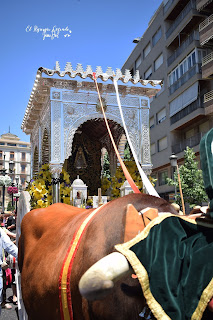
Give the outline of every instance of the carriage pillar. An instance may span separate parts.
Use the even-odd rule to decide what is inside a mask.
[[[63,164],[56,164],[50,163],[50,169],[52,176],[52,181],[53,195],[52,200],[53,198],[53,203],[57,203],[60,202],[60,173],[62,172],[62,168]]]

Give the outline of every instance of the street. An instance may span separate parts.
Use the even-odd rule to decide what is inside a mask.
[[[12,307],[13,308],[9,310],[5,309],[2,309],[1,315],[0,318],[2,320],[17,320],[18,318],[17,314],[18,310],[18,306],[12,304],[14,303],[11,302],[12,294],[12,289],[10,288],[8,288],[6,292],[7,292],[7,303],[11,303],[10,304]],[[17,313],[16,311],[17,309]]]

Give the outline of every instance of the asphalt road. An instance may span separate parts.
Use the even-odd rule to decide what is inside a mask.
[[[11,302],[12,296],[12,289],[8,288],[6,292],[7,297],[7,301],[12,307],[13,308],[9,310],[3,309],[2,310],[0,318],[2,320],[17,320],[18,318],[18,307]]]

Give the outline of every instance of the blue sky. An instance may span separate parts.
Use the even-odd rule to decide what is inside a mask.
[[[142,35],[147,28],[149,20],[161,3],[161,0],[135,0],[131,1],[123,0],[57,0],[39,0],[35,1],[23,0],[13,0],[9,1],[1,1],[0,8],[0,35],[1,81],[0,85],[1,93],[1,119],[0,134],[8,132],[10,125],[10,132],[15,134],[25,141],[30,141],[30,136],[22,132],[21,125],[31,92],[37,70],[40,66],[53,69],[57,60],[63,70],[67,61],[71,62],[73,67],[76,68],[77,63],[82,63],[84,70],[88,64],[94,69],[100,65],[105,71],[108,66],[114,69],[121,68],[127,58],[135,46],[132,40],[137,37]],[[47,37],[43,40],[42,32],[36,32],[37,28],[50,28],[49,35],[54,27],[62,29],[68,27],[68,31],[61,31],[58,38],[51,39]]]

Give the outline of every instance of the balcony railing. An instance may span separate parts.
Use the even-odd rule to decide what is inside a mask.
[[[213,61],[213,52],[211,52],[211,53],[205,56],[202,60],[202,67],[209,63],[209,62]]]
[[[212,2],[212,0],[197,0],[197,10],[200,11],[204,9],[208,4]]]
[[[208,92],[204,95],[204,103],[208,102],[212,100],[213,100],[213,90]]]
[[[190,11],[192,9],[196,9],[196,2],[195,0],[191,0],[186,6],[180,13],[175,20],[168,30],[167,29],[166,35],[166,39],[168,39],[168,38],[181,22]]]
[[[213,23],[213,14],[211,15],[201,23],[200,23],[199,27],[199,31],[201,31],[206,28],[206,27],[212,23]]]
[[[203,96],[201,97],[190,104],[178,112],[170,118],[170,123],[171,125],[175,123],[199,108],[203,108],[204,107],[203,102]]]
[[[186,40],[182,42],[182,43],[168,59],[167,58],[167,63],[168,67],[172,64],[181,53],[186,50],[187,47],[195,40],[199,40],[199,33],[198,31],[194,31],[194,32],[190,34]]]
[[[187,72],[173,84],[169,87],[169,91],[170,95],[172,94],[185,83],[196,74],[200,74],[202,72],[201,68],[201,64],[199,63],[197,63]]]
[[[172,152],[176,154],[185,150],[187,146],[191,148],[195,146],[199,145],[201,139],[204,134],[205,133],[198,133],[192,137],[191,138],[180,141],[179,143],[172,146]]]

